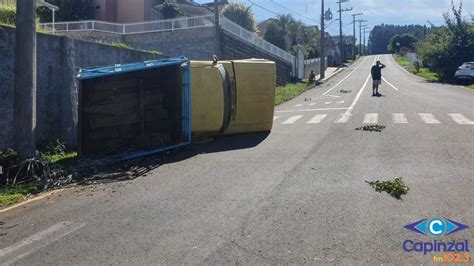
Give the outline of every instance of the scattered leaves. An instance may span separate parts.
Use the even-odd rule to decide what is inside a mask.
[[[378,192],[381,193],[382,191],[386,192],[396,199],[401,199],[401,196],[407,194],[409,190],[409,187],[403,182],[402,177],[397,177],[393,179],[395,180],[383,181],[379,181],[379,180],[371,182],[367,181],[364,181],[367,183]]]
[[[367,125],[354,129],[357,130],[363,131],[378,132],[382,132],[386,127],[383,125]]]

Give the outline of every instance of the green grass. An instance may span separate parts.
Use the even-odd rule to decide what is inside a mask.
[[[37,184],[35,183],[31,183],[29,184],[21,185],[16,187],[10,188],[4,188],[0,189],[0,207],[4,207],[15,203],[20,201],[29,194],[31,194],[37,192]]]
[[[112,43],[112,46],[114,46],[118,48],[128,49],[132,49],[131,47],[124,43],[121,43],[116,42]]]
[[[311,84],[307,82],[300,82],[298,83],[290,83],[283,87],[278,87],[276,88],[276,92],[275,105],[279,105],[294,98],[309,89],[313,87],[312,86]]]
[[[474,84],[467,86],[467,88],[472,89],[474,90]]]
[[[422,77],[432,81],[438,81],[439,79],[437,73],[435,73],[426,68],[421,67],[418,72],[414,66],[413,67],[406,56],[404,56],[394,55],[394,58],[397,63],[402,66],[406,69],[411,73]]]
[[[41,155],[42,159],[52,164],[56,163],[61,164],[69,162],[73,160],[78,157],[78,153],[76,152],[65,152],[61,153],[46,153]]]

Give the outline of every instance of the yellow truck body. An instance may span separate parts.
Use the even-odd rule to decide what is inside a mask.
[[[273,124],[276,82],[276,67],[274,62],[260,59],[250,59],[248,60],[220,61],[216,63],[205,61],[191,61],[191,94],[192,116],[192,129],[193,135],[207,135],[234,134],[271,131]]]

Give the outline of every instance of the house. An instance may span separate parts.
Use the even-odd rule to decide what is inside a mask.
[[[150,21],[164,19],[160,11],[165,1],[163,0],[95,0],[96,16],[97,20],[120,23],[128,23]],[[181,11],[184,17],[190,17],[212,15],[214,3],[205,4],[201,5],[191,0],[169,0],[169,2],[173,2]],[[219,0],[219,2],[225,5],[228,0]],[[223,5],[220,5],[220,11]]]

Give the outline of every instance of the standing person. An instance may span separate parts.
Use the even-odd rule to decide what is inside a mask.
[[[379,94],[378,89],[381,84],[382,76],[382,69],[386,67],[386,66],[379,61],[377,61],[375,65],[371,68],[371,73],[373,81],[373,95],[371,96],[381,96],[381,94]]]

